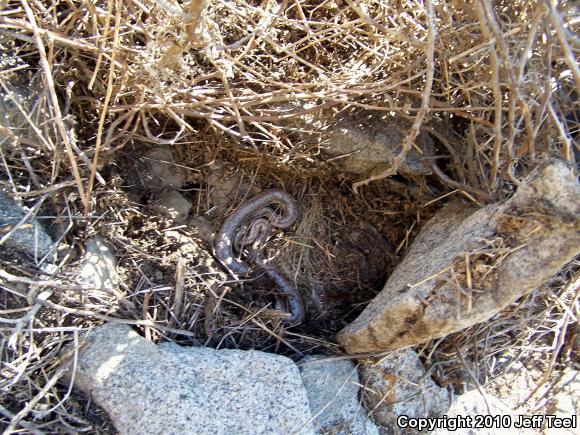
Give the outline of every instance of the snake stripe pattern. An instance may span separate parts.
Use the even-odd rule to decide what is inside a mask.
[[[228,269],[240,276],[245,277],[249,275],[252,269],[248,263],[237,258],[245,245],[261,243],[270,235],[272,227],[282,229],[290,227],[298,217],[298,208],[293,198],[287,192],[277,189],[273,189],[262,192],[242,204],[226,219],[216,237],[214,248],[216,256]],[[256,254],[252,261],[258,270],[266,275],[269,279],[275,283],[285,297],[285,301],[279,301],[276,305],[277,310],[284,311],[283,320],[290,324],[299,324],[305,319],[305,306],[294,284],[267,261],[261,254]],[[269,206],[276,205],[283,210],[283,214],[278,214]],[[239,233],[245,227],[250,235],[242,239]],[[282,308],[287,304],[289,313]]]

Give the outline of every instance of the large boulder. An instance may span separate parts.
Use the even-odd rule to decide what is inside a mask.
[[[307,396],[297,367],[292,360],[285,357],[256,351],[218,350],[208,348],[182,347],[172,343],[155,344],[141,337],[126,325],[105,325],[90,332],[79,352],[77,369],[74,375],[75,385],[91,396],[93,400],[107,411],[117,430],[122,434],[251,434],[312,433],[311,418]]]
[[[443,209],[428,222],[417,237],[403,260],[391,275],[381,293],[371,302],[357,319],[339,333],[338,340],[349,353],[392,350],[414,345],[455,332],[488,319],[516,300],[541,284],[580,252],[580,187],[573,170],[566,162],[552,161],[540,166],[522,183],[511,199],[476,210],[459,202],[454,202]]]

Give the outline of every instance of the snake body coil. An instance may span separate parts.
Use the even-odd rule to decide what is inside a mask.
[[[225,221],[215,239],[215,254],[225,266],[238,275],[244,277],[250,274],[251,268],[248,263],[237,258],[236,254],[240,254],[244,246],[263,242],[270,233],[271,227],[282,229],[290,227],[298,216],[297,206],[293,198],[287,193],[281,190],[273,189],[261,193],[251,198],[236,209]],[[271,280],[277,285],[286,298],[289,311],[284,320],[293,324],[301,323],[305,316],[305,309],[301,298],[293,284],[273,266],[269,265],[266,259],[258,253],[253,260],[257,267]],[[270,208],[271,205],[277,205],[283,210],[284,214],[280,215]],[[248,235],[241,238],[239,233],[245,226],[248,230]],[[277,309],[281,310],[284,303],[277,303]]]

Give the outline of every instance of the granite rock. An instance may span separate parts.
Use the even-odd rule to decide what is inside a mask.
[[[223,350],[195,347],[181,347],[173,343],[154,344],[140,336],[126,325],[108,324],[90,331],[79,353],[75,384],[106,410],[120,434],[270,434],[292,433],[313,434],[307,396],[297,367],[292,360],[282,356],[255,351]]]
[[[335,360],[325,361],[325,355],[310,355],[298,362],[303,382],[307,392],[311,411],[315,417],[313,422],[315,429],[324,434],[330,433],[336,435],[378,435],[378,427],[368,418],[366,410],[359,398],[360,383],[357,369],[354,363],[348,360]]]
[[[470,427],[441,427],[431,432],[435,435],[498,435],[508,433],[527,435],[539,433],[530,429],[518,429],[512,424],[519,420],[518,414],[512,411],[510,407],[503,401],[489,394],[485,394],[485,398],[478,390],[472,390],[458,396],[445,415],[449,421],[471,421]],[[487,428],[482,428],[484,422],[486,426],[492,426]],[[506,427],[498,427],[505,424]],[[477,422],[479,427],[475,427]]]
[[[372,419],[390,434],[397,425],[397,417],[402,416],[412,418],[438,417],[447,412],[451,403],[448,391],[435,383],[430,376],[425,373],[425,369],[417,354],[411,349],[404,349],[389,355],[376,362],[362,362],[359,370],[362,384],[365,386],[364,399]]]

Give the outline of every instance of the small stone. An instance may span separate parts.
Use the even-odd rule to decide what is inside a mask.
[[[173,343],[154,344],[140,336],[128,326],[119,324],[108,324],[91,330],[79,351],[75,385],[91,396],[94,401],[106,410],[120,434],[189,434],[196,433],[219,434],[277,434],[288,433],[313,434],[308,400],[297,366],[287,357],[256,351],[226,350],[192,347],[181,347]]]
[[[414,418],[437,417],[445,413],[449,408],[451,402],[447,390],[435,384],[431,377],[425,374],[425,369],[417,354],[411,349],[404,349],[381,359],[378,364],[366,363],[361,364],[360,369],[361,383],[365,386],[364,399],[370,414],[374,421],[388,429],[397,426],[397,416],[403,416]]]
[[[169,190],[164,192],[151,204],[153,209],[171,218],[176,222],[183,223],[187,220],[189,213],[192,207],[191,202],[186,199],[176,190]]]
[[[38,93],[32,88],[27,88],[13,83],[8,91],[0,86],[0,124],[8,128],[11,134],[4,133],[6,130],[0,132],[0,140],[13,139],[15,136],[21,138],[30,138],[35,136],[32,128],[22,112],[29,113],[35,98],[39,98]],[[21,111],[18,106],[23,109]]]
[[[209,193],[212,205],[217,208],[219,213],[223,213],[227,207],[231,206],[234,201],[241,195],[248,190],[247,182],[243,181],[243,178],[239,172],[237,172],[230,174],[220,163],[213,163],[210,167],[210,171],[208,179],[208,183],[211,187]]]
[[[86,250],[82,260],[81,277],[82,282],[87,286],[97,288],[116,289],[118,285],[118,276],[116,272],[116,259],[111,251],[102,237],[96,236],[87,241]]]
[[[378,428],[368,417],[366,411],[359,398],[359,376],[355,364],[348,360],[318,361],[327,357],[323,355],[310,355],[298,362],[304,386],[306,389],[312,414],[316,416],[313,422],[315,429],[324,434],[345,435],[378,435]]]
[[[147,152],[144,156],[148,167],[149,172],[145,174],[141,174],[141,178],[144,180],[144,184],[146,188],[156,191],[160,191],[167,188],[178,189],[182,188],[184,183],[184,176],[180,167],[175,164],[170,147],[158,147]]]
[[[26,254],[33,258],[40,260],[49,253],[53,246],[53,242],[51,238],[37,219],[33,218],[24,223],[12,234],[4,242],[4,246]],[[13,199],[6,191],[0,188],[0,240],[4,237],[20,223],[27,213],[20,204]]]
[[[202,216],[195,216],[190,219],[188,223],[194,230],[196,235],[203,241],[209,244],[213,244],[213,239],[215,232],[211,223],[206,217]]]

